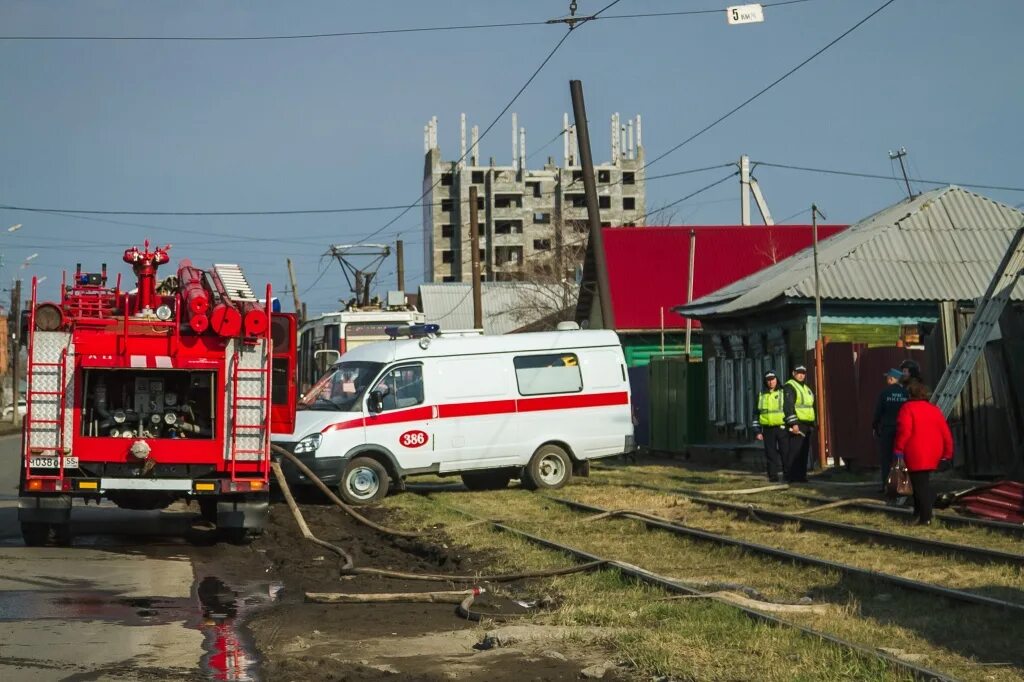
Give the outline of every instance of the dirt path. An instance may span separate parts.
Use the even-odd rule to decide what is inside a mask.
[[[412,592],[467,588],[471,585],[382,579],[362,576],[340,580],[337,557],[302,539],[285,505],[274,506],[266,533],[251,548],[267,562],[268,577],[285,585],[276,604],[255,613],[246,623],[262,659],[262,678],[270,680],[424,680],[485,679],[491,682],[530,680],[579,680],[584,670],[595,679],[622,680],[633,679],[625,669],[615,666],[599,643],[604,632],[599,629],[568,628],[510,623],[472,623],[457,616],[451,604],[316,604],[304,602],[305,591],[364,592]],[[312,529],[322,538],[349,549],[358,565],[412,572],[475,574],[488,569],[487,558],[452,546],[448,540],[429,541],[387,538],[354,522],[337,508],[306,504],[302,509]],[[514,600],[534,594],[527,584],[501,586],[499,594],[478,600],[474,608],[491,613],[527,612]],[[253,553],[228,552],[224,562],[252,561]]]

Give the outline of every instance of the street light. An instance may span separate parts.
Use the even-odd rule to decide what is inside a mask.
[[[18,230],[22,227],[22,224],[16,224],[11,226],[6,230],[10,233],[12,233]]]
[[[39,253],[33,253],[25,259],[21,265],[21,269],[26,269],[34,259],[38,257]]]

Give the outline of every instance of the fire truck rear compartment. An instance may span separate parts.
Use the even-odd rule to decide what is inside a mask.
[[[137,369],[84,369],[83,374],[83,395],[81,435],[87,437],[110,437],[156,439],[212,439],[216,430],[216,373],[211,371],[163,370]]]

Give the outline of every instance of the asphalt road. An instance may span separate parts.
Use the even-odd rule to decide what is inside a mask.
[[[218,546],[185,540],[195,515],[186,510],[158,512],[125,511],[109,505],[73,508],[72,516],[73,542],[71,547],[26,548],[22,543],[17,517],[20,436],[0,436],[0,680],[190,680],[194,679],[255,680],[255,663],[235,622],[241,614],[238,604],[270,600],[275,586],[255,583],[225,583],[217,573]]]

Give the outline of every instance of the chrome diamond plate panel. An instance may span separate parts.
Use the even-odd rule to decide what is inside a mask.
[[[74,375],[74,351],[70,333],[36,331],[33,336],[31,372],[27,378],[28,390],[32,397],[30,429],[28,435],[29,448],[70,448],[73,419]],[[62,390],[61,381],[62,375],[64,379],[64,422],[62,430],[55,421],[60,417],[60,395],[39,395],[35,392],[58,392]],[[37,365],[37,363],[60,363],[63,358],[63,366],[49,364]],[[48,420],[52,423],[39,423]]]
[[[240,450],[263,450],[266,446],[268,435],[266,427],[266,398],[270,390],[268,373],[249,371],[268,367],[270,362],[267,352],[266,340],[261,340],[252,346],[232,341],[227,350],[227,390],[225,426],[225,458],[230,460],[233,447],[231,440],[233,417],[238,426],[234,448]],[[239,349],[238,366],[242,371],[238,373],[238,393],[237,412],[233,408],[234,403],[235,349]],[[238,453],[237,460],[261,460],[263,455],[255,453]]]

